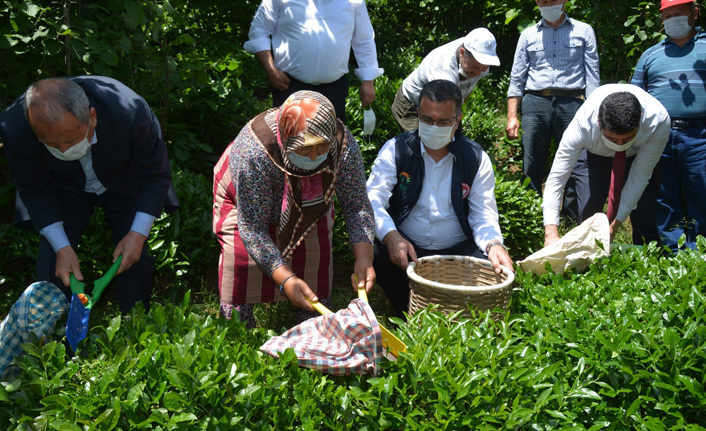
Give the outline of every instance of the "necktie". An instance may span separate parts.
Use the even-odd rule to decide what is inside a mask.
[[[622,189],[624,182],[624,178],[626,158],[626,151],[621,151],[615,153],[611,174],[611,178],[609,195],[608,210],[607,216],[610,223],[615,219],[619,205]]]

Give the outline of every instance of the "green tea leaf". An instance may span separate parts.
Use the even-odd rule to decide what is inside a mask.
[[[72,422],[60,419],[52,421],[49,425],[52,429],[60,431],[82,431],[82,428],[76,424]]]

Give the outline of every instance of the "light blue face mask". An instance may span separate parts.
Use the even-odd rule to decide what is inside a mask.
[[[309,170],[313,170],[319,166],[327,158],[328,152],[318,156],[315,160],[311,160],[308,156],[303,156],[299,155],[292,151],[288,154],[289,159],[293,164],[301,169],[309,171]]]

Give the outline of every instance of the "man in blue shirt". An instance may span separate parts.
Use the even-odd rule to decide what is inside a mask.
[[[532,188],[541,194],[546,164],[549,157],[550,143],[553,136],[558,145],[566,128],[585,99],[600,85],[598,57],[594,32],[590,25],[567,17],[564,8],[566,0],[536,0],[542,17],[539,23],[526,29],[520,36],[516,49],[508,92],[508,122],[506,128],[508,138],[515,139],[519,137],[518,107],[522,99],[522,123],[523,171],[530,179]],[[569,180],[564,200],[564,213],[574,219],[578,219],[573,181]]]
[[[661,42],[649,48],[638,61],[631,83],[644,89],[662,103],[671,117],[671,135],[661,158],[662,180],[657,207],[657,223],[662,242],[673,250],[678,249],[678,241],[682,234],[686,234],[686,245],[695,248],[695,236],[706,234],[706,133],[706,33],[694,25],[700,9],[691,0],[662,0],[660,9],[667,37]],[[685,209],[682,204],[683,200],[687,204]]]

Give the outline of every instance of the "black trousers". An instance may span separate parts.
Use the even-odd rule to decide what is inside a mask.
[[[410,293],[409,280],[405,271],[393,263],[389,260],[387,247],[380,241],[376,239],[374,243],[374,261],[373,263],[376,274],[377,282],[381,287],[388,297],[394,308],[397,316],[404,319],[404,312],[408,311]],[[413,243],[414,248],[418,258],[435,255],[460,255],[486,259],[485,255],[477,246],[474,241],[466,240],[452,247],[441,250],[427,250],[419,247]]]
[[[87,227],[96,207],[100,207],[104,209],[106,220],[111,227],[113,243],[117,244],[129,232],[136,212],[134,199],[109,191],[99,195],[88,193],[82,193],[68,204],[61,207],[65,232],[75,252],[81,240],[83,230]],[[140,259],[128,270],[116,277],[116,281],[120,308],[122,313],[127,314],[137,301],[142,301],[148,310],[152,293],[155,258],[148,255],[148,242],[145,241]],[[37,272],[38,280],[50,281],[60,288],[70,301],[71,295],[70,287],[64,286],[63,282],[55,275],[56,267],[56,254],[47,240],[41,234],[37,262]],[[80,268],[85,271],[85,267]]]
[[[577,163],[574,168],[573,173],[576,179],[576,188],[580,223],[597,213],[604,212],[604,207],[609,194],[613,158],[600,156],[591,153],[584,150],[580,159],[586,161]],[[652,241],[659,241],[659,235],[656,219],[657,197],[659,193],[661,180],[661,164],[658,162],[646,187],[635,208],[630,215],[630,219],[633,230],[633,243],[637,245],[647,244]],[[632,164],[636,156],[626,158],[626,163],[624,180],[627,181]]]
[[[345,75],[333,82],[319,85],[314,85],[305,83],[294,78],[287,74],[290,80],[289,86],[286,91],[281,91],[271,87],[274,108],[282,105],[290,95],[297,91],[304,90],[315,91],[327,97],[334,107],[337,118],[341,120],[345,125],[346,117],[345,106],[349,88],[349,84]]]

